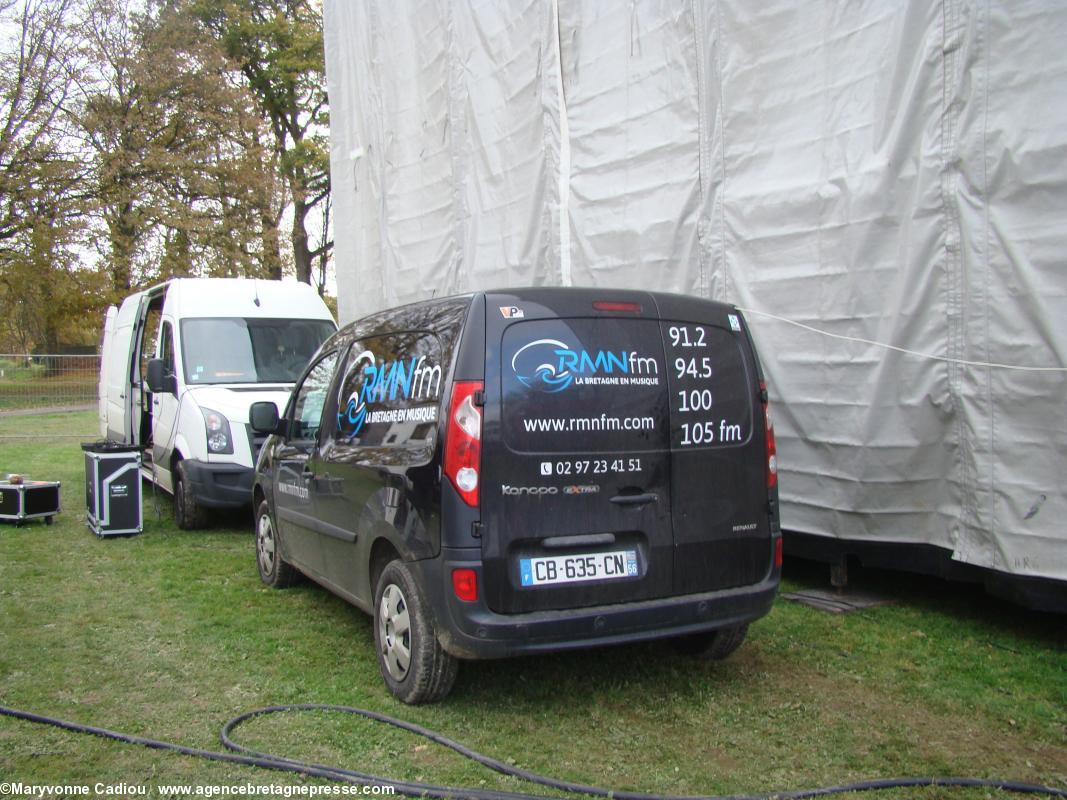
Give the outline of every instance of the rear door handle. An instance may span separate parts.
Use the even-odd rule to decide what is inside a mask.
[[[643,505],[658,501],[658,495],[654,493],[644,493],[642,494],[627,494],[617,495],[609,500],[614,504],[624,506],[632,506]]]

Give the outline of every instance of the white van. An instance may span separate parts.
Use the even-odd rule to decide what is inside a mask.
[[[143,453],[142,474],[173,495],[176,524],[186,530],[204,523],[207,509],[237,508],[250,504],[256,456],[265,437],[253,435],[247,424],[250,404],[268,399],[283,407],[293,386],[319,345],[337,329],[330,312],[313,287],[303,283],[244,279],[177,279],[127,297],[119,307],[109,307],[105,321],[99,399],[100,433],[107,441],[141,446]]]

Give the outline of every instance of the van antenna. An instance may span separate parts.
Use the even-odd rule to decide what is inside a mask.
[[[253,278],[254,294],[255,294],[253,302],[259,308],[261,304],[258,294],[258,284],[257,279]]]

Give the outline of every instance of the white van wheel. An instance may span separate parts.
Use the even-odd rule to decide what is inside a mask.
[[[197,502],[193,492],[192,484],[186,473],[184,462],[179,460],[174,471],[174,516],[177,527],[183,530],[190,530],[203,527],[205,520],[205,512]]]
[[[452,689],[458,670],[458,661],[443,650],[437,638],[432,615],[426,606],[420,586],[410,568],[402,561],[394,560],[385,567],[378,581],[375,593],[374,631],[376,648],[381,674],[391,693],[403,702],[410,704],[432,703],[443,699]]]

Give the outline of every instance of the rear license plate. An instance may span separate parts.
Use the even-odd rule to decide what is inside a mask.
[[[638,577],[638,563],[635,549],[587,555],[573,555],[527,558],[519,559],[521,584],[524,587]]]

